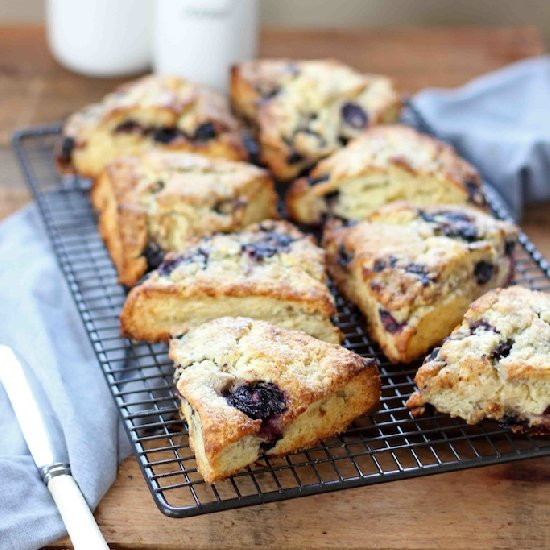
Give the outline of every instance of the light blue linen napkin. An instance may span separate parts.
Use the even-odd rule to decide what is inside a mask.
[[[12,216],[0,225],[0,343],[10,345],[33,370],[44,388],[62,424],[69,452],[72,472],[90,506],[94,508],[116,478],[118,461],[130,454],[130,446],[99,365],[84,330],[82,323],[62,275],[57,265],[36,208],[31,206]],[[14,550],[36,549],[61,537],[66,531],[54,503],[41,480],[27,448],[4,390],[0,387],[0,548]]]
[[[460,88],[453,90],[427,89],[414,97],[413,104],[439,136],[452,144],[479,169],[483,176],[498,189],[514,217],[520,219],[524,205],[530,202],[550,199],[550,57],[546,56],[519,62],[479,78]]]

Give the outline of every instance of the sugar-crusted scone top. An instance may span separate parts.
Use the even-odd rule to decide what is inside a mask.
[[[85,141],[88,135],[100,126],[112,131],[129,131],[132,124],[139,125],[144,129],[166,126],[175,126],[190,138],[200,138],[196,131],[211,132],[237,131],[238,126],[229,109],[228,103],[222,95],[212,89],[192,83],[182,78],[150,75],[124,85],[108,95],[99,103],[88,106],[70,117],[64,128],[65,135],[75,138],[77,142]],[[214,128],[204,126],[198,130],[204,124],[213,124]]]
[[[328,228],[326,239],[330,240],[330,234],[334,231],[340,245],[339,249],[338,264],[347,269],[360,269],[363,279],[380,304],[395,312],[399,312],[398,320],[410,319],[415,311],[431,304],[444,293],[448,293],[476,278],[478,284],[483,284],[490,279],[501,258],[512,254],[517,232],[512,224],[496,220],[474,208],[459,206],[429,206],[420,208],[404,203],[395,203],[372,213],[366,221],[347,228]],[[474,251],[481,251],[492,260],[473,267],[467,258]]]
[[[548,417],[550,410],[550,295],[519,287],[510,287],[489,292],[472,304],[460,326],[456,328],[440,348],[434,349],[418,372],[415,380],[419,390],[408,400],[408,406],[422,413],[425,403],[432,402],[440,410],[461,416],[471,423],[475,423],[486,417],[501,419],[505,416],[511,417],[515,426],[527,420],[528,425],[550,429]]]
[[[274,60],[259,60],[240,65],[243,77],[253,83],[258,94],[257,105],[257,116],[261,129],[260,141],[278,146],[283,142],[296,153],[316,155],[330,153],[338,143],[339,138],[346,139],[365,129],[371,123],[377,123],[389,107],[400,102],[389,78],[360,74],[351,68],[337,62],[328,60],[296,61]]]
[[[333,301],[326,287],[325,260],[324,251],[315,245],[312,237],[304,234],[287,222],[267,220],[257,224],[253,224],[244,230],[230,235],[217,235],[196,241],[180,254],[169,254],[164,262],[149,277],[144,284],[165,286],[176,285],[181,293],[192,293],[202,288],[221,294],[240,295],[284,296],[288,299],[319,301],[329,315],[334,309]]]
[[[138,157],[126,157],[114,162],[108,169],[118,196],[126,201],[133,202],[149,210],[154,210],[154,204],[171,204],[175,197],[183,198],[189,203],[199,205],[209,204],[216,205],[219,210],[231,207],[218,202],[227,199],[231,199],[245,190],[248,184],[255,179],[269,177],[265,170],[249,164],[187,153],[178,153],[152,150]]]
[[[260,321],[243,318],[229,318],[225,317],[207,323],[170,342],[170,356],[176,366],[175,380],[178,391],[200,415],[203,433],[210,432],[208,440],[220,448],[247,433],[256,433],[261,420],[252,418],[227,402],[227,395],[239,387],[248,383],[261,382],[274,384],[284,397],[285,406],[280,418],[283,426],[305,411],[310,404],[343,386],[352,378],[367,367],[375,368],[374,360],[363,358],[337,345],[329,344],[297,331],[291,331]]]
[[[439,368],[459,368],[468,363],[471,358],[477,358],[487,363],[501,379],[517,381],[524,379],[545,379],[550,383],[550,295],[516,286],[505,289],[499,289],[489,293],[477,301],[467,313],[461,326],[454,331],[440,350],[436,350],[430,361]],[[550,385],[546,387],[548,404],[550,407]]]
[[[312,172],[311,179],[321,180],[314,188],[315,193],[326,194],[337,189],[340,183],[350,178],[358,177],[373,171],[385,171],[391,165],[398,166],[420,176],[436,176],[465,187],[473,204],[482,205],[484,201],[480,188],[480,178],[474,167],[457,155],[453,148],[426,135],[421,134],[409,127],[397,125],[386,125],[370,128],[347,145],[319,163]]]

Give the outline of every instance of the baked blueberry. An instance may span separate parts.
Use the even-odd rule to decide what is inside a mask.
[[[143,256],[145,256],[147,263],[147,270],[150,271],[155,269],[161,265],[163,261],[165,255],[165,251],[155,242],[151,241],[147,243],[147,244],[142,253]]]
[[[340,243],[338,250],[338,263],[342,268],[347,269],[349,265],[352,261],[354,257],[353,252],[347,251],[344,245]]]
[[[267,232],[259,240],[241,245],[241,250],[253,259],[260,261],[273,256],[278,253],[288,250],[289,245],[295,240],[288,235],[272,232]]]
[[[368,123],[368,116],[365,110],[358,104],[354,102],[347,102],[342,105],[341,114],[344,121],[349,127],[356,129],[363,129],[367,127]]]
[[[474,273],[476,281],[479,285],[483,285],[487,283],[492,277],[494,272],[494,265],[484,260],[479,260],[481,261],[477,262],[474,268]]]
[[[196,141],[207,141],[213,139],[217,136],[217,132],[214,124],[210,122],[200,124],[196,129],[193,138]]]
[[[484,331],[491,331],[497,333],[498,333],[498,330],[492,325],[486,321],[482,319],[481,319],[470,324],[470,330],[472,335],[478,328],[479,328]]]
[[[377,273],[382,272],[386,267],[386,263],[384,260],[378,259],[374,261],[372,270]]]
[[[160,127],[152,130],[152,137],[153,141],[164,144],[168,144],[176,139],[181,136],[181,132],[178,128],[172,127]]]
[[[72,159],[73,150],[74,150],[76,143],[75,138],[68,136],[64,138],[61,146],[60,161],[64,163],[70,163]]]
[[[229,405],[233,406],[251,418],[264,420],[282,413],[287,409],[287,405],[285,397],[282,391],[274,384],[270,382],[258,381],[243,384],[223,394]]]
[[[423,265],[412,263],[405,266],[405,271],[418,277],[420,280],[423,286],[427,286],[432,282],[432,278],[429,273],[428,269]]]
[[[123,121],[116,126],[113,131],[115,133],[129,133],[138,131],[142,131],[140,124],[136,121],[132,119],[128,119]]]
[[[406,323],[399,323],[387,310],[381,309],[379,311],[379,315],[385,330],[393,334],[401,331],[406,325]]]
[[[492,360],[498,361],[508,356],[514,343],[512,339],[507,339],[507,340],[500,342],[496,347],[491,356]]]

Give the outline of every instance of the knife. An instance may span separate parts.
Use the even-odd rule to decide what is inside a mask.
[[[75,550],[90,549],[109,549],[80,490],[70,471],[69,458],[65,440],[60,424],[44,391],[30,368],[25,369],[9,346],[0,345],[0,381],[3,385],[16,416],[30,452],[43,480],[51,494],[61,515]]]

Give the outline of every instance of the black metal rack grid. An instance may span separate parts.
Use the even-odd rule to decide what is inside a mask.
[[[215,485],[206,484],[198,473],[185,426],[179,419],[176,400],[172,388],[172,369],[164,345],[135,344],[119,336],[118,315],[126,293],[117,283],[115,270],[96,229],[96,220],[87,197],[88,184],[74,177],[61,179],[55,168],[53,152],[60,135],[60,127],[40,127],[21,131],[14,136],[14,146],[26,179],[34,194],[55,252],[129,436],[145,478],[158,507],[169,516],[182,517],[400,479],[498,463],[550,454],[550,440],[518,437],[491,421],[472,426],[443,415],[427,415],[414,420],[403,403],[414,389],[413,379],[417,365],[393,365],[387,362],[376,345],[370,342],[363,329],[364,320],[355,308],[337,295],[338,315],[336,321],[345,334],[345,346],[359,354],[375,356],[379,359],[383,388],[380,410],[373,415],[358,419],[345,433],[321,442],[318,446],[280,458],[265,458],[231,478]],[[522,233],[518,255],[516,282],[534,289],[550,291],[550,266]],[[495,192],[486,188],[495,216],[506,219],[507,214]]]

